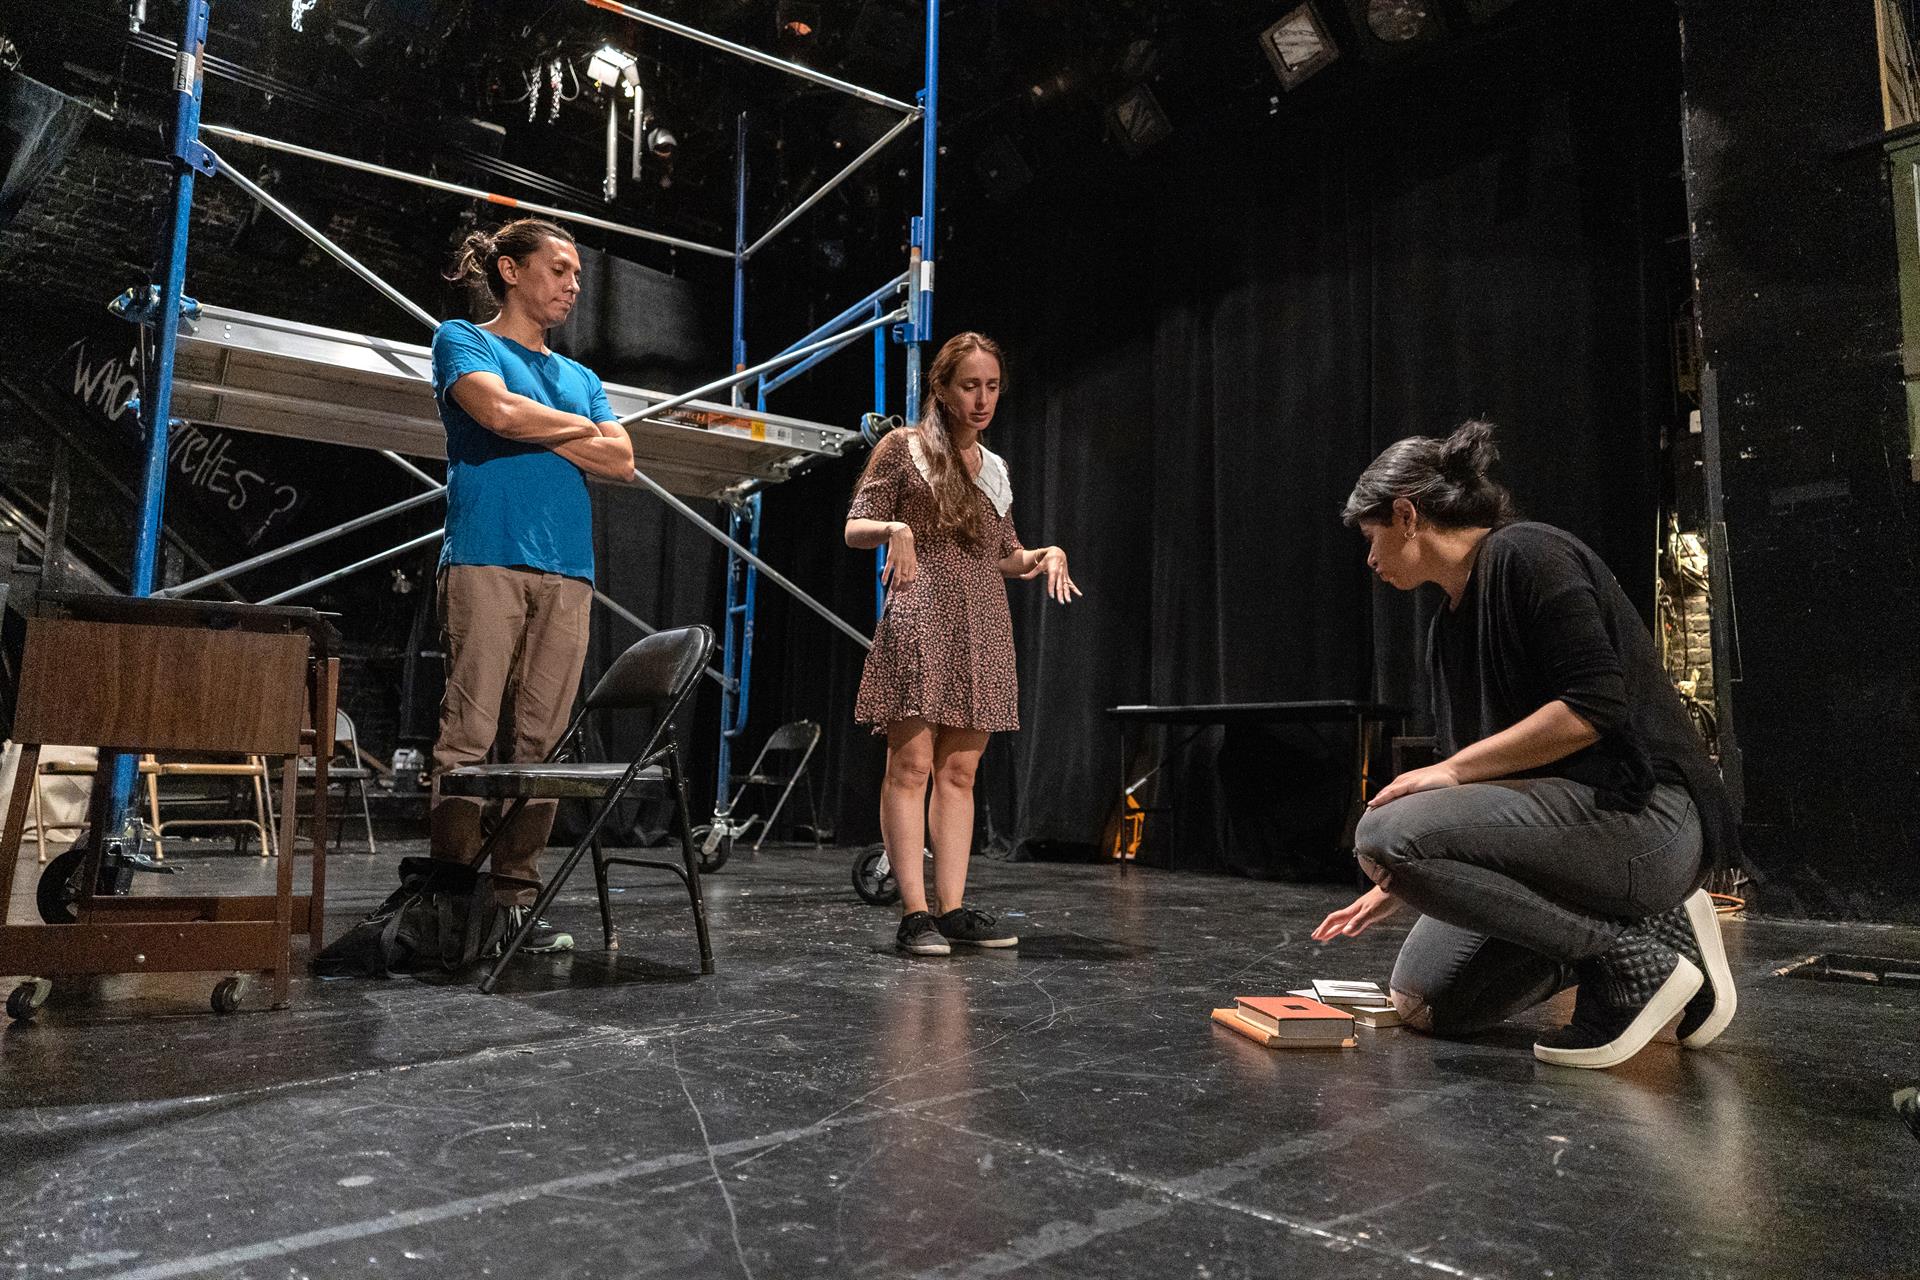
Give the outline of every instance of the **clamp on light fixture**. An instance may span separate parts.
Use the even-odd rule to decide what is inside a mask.
[[[640,177],[641,129],[643,102],[635,56],[610,44],[602,46],[590,56],[587,67],[588,78],[601,88],[610,91],[606,131],[605,172],[603,182],[603,200],[609,202],[615,199],[618,189],[618,132],[621,96],[632,99],[634,140],[631,161],[631,177]]]

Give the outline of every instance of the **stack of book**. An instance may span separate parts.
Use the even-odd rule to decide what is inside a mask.
[[[1368,981],[1314,979],[1310,988],[1293,991],[1288,994],[1312,999],[1326,1005],[1352,1014],[1358,1025],[1374,1028],[1387,1028],[1401,1025],[1402,1019],[1387,993],[1376,983]]]
[[[1308,997],[1284,996],[1236,996],[1236,1007],[1212,1009],[1213,1022],[1266,1046],[1280,1048],[1350,1048],[1356,1043],[1352,1037],[1353,1015]]]

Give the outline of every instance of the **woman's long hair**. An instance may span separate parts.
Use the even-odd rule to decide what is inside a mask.
[[[948,536],[970,549],[979,549],[987,542],[987,523],[985,510],[974,482],[952,438],[949,419],[953,412],[946,399],[962,361],[977,351],[990,355],[999,367],[1003,392],[1005,387],[1005,361],[1000,347],[990,338],[977,332],[963,332],[949,339],[938,352],[926,375],[927,390],[916,426],[935,503],[935,528],[928,533]]]
[[[1389,445],[1361,474],[1342,510],[1342,522],[1351,527],[1363,522],[1391,523],[1395,499],[1407,498],[1422,516],[1440,526],[1455,528],[1499,527],[1518,519],[1510,491],[1487,474],[1498,458],[1494,423],[1478,419],[1465,422],[1445,438],[1414,436]]]
[[[498,307],[504,303],[507,285],[499,269],[499,260],[504,257],[523,263],[552,237],[570,245],[576,243],[571,233],[556,223],[537,218],[527,217],[510,221],[492,230],[480,228],[468,234],[461,244],[453,270],[445,277],[454,283],[465,285],[478,297],[483,286]]]

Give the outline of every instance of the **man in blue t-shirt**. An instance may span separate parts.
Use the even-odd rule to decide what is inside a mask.
[[[539,761],[550,751],[569,720],[587,647],[594,571],[587,475],[629,481],[635,469],[630,439],[615,420],[597,375],[546,346],[546,332],[566,319],[578,297],[580,265],[573,239],[562,227],[537,219],[519,219],[491,232],[475,231],[462,247],[456,278],[484,284],[499,309],[485,324],[449,321],[437,330],[432,346],[435,396],[448,437],[447,519],[440,564],[439,607],[446,640],[447,679],[433,761],[432,850],[433,857],[472,863],[483,845],[483,804],[473,799],[438,795],[437,777],[447,770],[485,760],[494,746],[503,709],[511,723],[510,761]],[[518,930],[541,885],[536,862],[551,829],[554,802],[526,803],[494,846],[491,868],[498,900],[510,913],[508,933]],[[538,921],[524,950],[548,953],[572,948],[572,936]]]

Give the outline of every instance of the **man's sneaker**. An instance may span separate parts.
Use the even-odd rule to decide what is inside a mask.
[[[951,947],[936,927],[934,919],[927,911],[915,911],[907,914],[900,923],[896,937],[896,945],[900,950],[914,955],[945,956],[951,954]]]
[[[1643,922],[1649,933],[1698,967],[1707,980],[1687,1005],[1675,1030],[1681,1045],[1694,1049],[1703,1048],[1719,1036],[1732,1021],[1737,1004],[1737,995],[1711,896],[1704,888],[1693,893],[1681,905]]]
[[[572,935],[553,926],[543,918],[534,918],[532,929],[518,952],[524,954],[546,954],[571,951],[575,945]],[[525,924],[532,908],[517,905],[503,908],[501,926],[502,930],[501,939],[495,951],[496,955],[509,944]]]
[[[1598,956],[1579,962],[1580,987],[1571,1024],[1543,1037],[1533,1045],[1536,1058],[1555,1065],[1593,1069],[1610,1068],[1632,1057],[1681,1012],[1705,981],[1698,967],[1637,925]]]
[[[1018,937],[1012,931],[1000,926],[993,915],[972,907],[962,905],[935,918],[934,923],[940,934],[950,942],[985,947],[1012,947],[1017,945]]]

